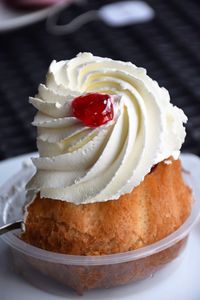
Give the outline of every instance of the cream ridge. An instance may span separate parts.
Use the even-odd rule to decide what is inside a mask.
[[[30,98],[30,102],[38,111],[33,122],[38,129],[37,144],[40,157],[32,159],[37,172],[28,184],[27,188],[31,190],[40,191],[40,196],[71,202],[75,204],[83,204],[117,199],[122,195],[128,193],[141,182],[155,164],[166,159],[171,156],[177,159],[179,155],[181,146],[185,138],[185,129],[183,124],[188,120],[183,111],[170,103],[170,97],[168,91],[161,87],[146,74],[146,70],[128,62],[115,61],[110,59],[94,56],[90,53],[79,53],[76,57],[68,61],[52,62],[47,73],[46,83],[39,85],[38,93],[34,98]],[[114,105],[114,119],[105,124],[95,128],[87,127],[73,115],[71,107],[72,100],[76,97],[91,92],[110,94]]]

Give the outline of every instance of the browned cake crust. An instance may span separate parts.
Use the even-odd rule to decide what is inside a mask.
[[[174,231],[184,222],[190,213],[192,200],[191,191],[185,184],[182,178],[180,161],[177,160],[168,165],[163,162],[159,163],[145,178],[143,182],[130,193],[120,197],[118,200],[81,205],[76,205],[66,202],[44,198],[40,199],[39,193],[36,198],[28,207],[28,216],[26,220],[26,230],[21,237],[24,241],[41,248],[52,251],[62,253],[80,255],[99,255],[123,252],[142,247],[160,240]]]

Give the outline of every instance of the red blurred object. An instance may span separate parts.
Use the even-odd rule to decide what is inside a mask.
[[[4,2],[10,6],[16,7],[17,8],[34,9],[45,7],[52,5],[54,5],[60,3],[68,2],[70,1],[62,0],[4,0]]]
[[[112,100],[110,95],[105,94],[93,93],[88,93],[88,94],[81,96],[75,98],[72,102],[72,109],[74,116],[83,122],[86,126],[93,127],[97,127],[102,125],[113,119],[114,113]]]

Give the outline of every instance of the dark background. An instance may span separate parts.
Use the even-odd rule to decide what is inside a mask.
[[[35,112],[33,107],[28,102],[28,96],[36,94],[38,84],[44,80],[50,62],[54,59],[58,60],[71,58],[81,51],[89,51],[96,55],[109,57],[116,59],[133,62],[137,65],[147,68],[149,75],[169,90],[173,103],[184,109],[189,119],[187,126],[187,138],[182,150],[200,155],[200,33],[200,1],[190,0],[146,0],[155,10],[156,15],[153,21],[146,23],[128,26],[121,28],[112,28],[97,20],[83,27],[74,34],[62,36],[55,36],[46,32],[44,21],[10,33],[0,34],[0,160],[36,150],[35,135],[35,129],[30,124]],[[96,9],[102,5],[113,1],[104,1],[90,0],[86,6],[82,7],[72,6],[63,12],[61,19],[65,22],[69,21],[79,14],[91,9]]]

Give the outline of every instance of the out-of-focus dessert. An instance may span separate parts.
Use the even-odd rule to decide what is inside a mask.
[[[27,189],[34,190],[36,195],[26,209],[25,221],[26,229],[21,238],[32,245],[55,252],[79,255],[102,255],[130,251],[153,243],[167,236],[181,226],[190,214],[191,204],[191,192],[182,179],[179,157],[180,149],[185,137],[185,130],[183,125],[187,120],[182,110],[172,105],[167,90],[159,87],[157,83],[148,77],[145,70],[132,64],[94,56],[89,53],[81,53],[70,61],[53,62],[50,66],[45,86],[41,84],[37,95],[29,101],[39,110],[33,123],[38,129],[37,143],[40,156],[32,160],[37,170],[35,175],[29,183]]]

